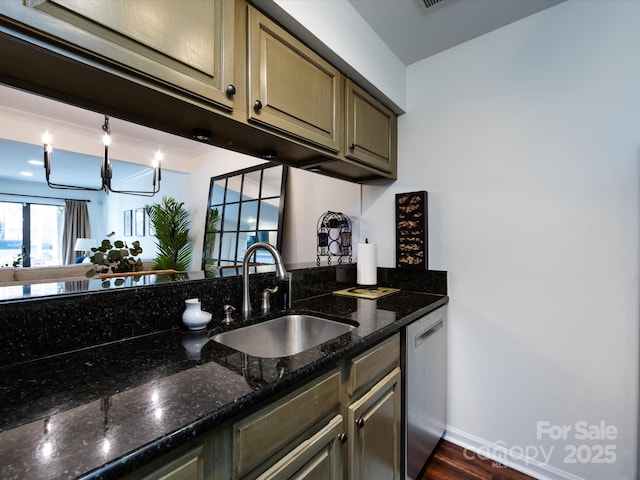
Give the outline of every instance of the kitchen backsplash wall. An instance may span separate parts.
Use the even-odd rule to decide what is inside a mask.
[[[292,298],[297,299],[306,298],[324,294],[350,287],[355,287],[357,282],[357,263],[328,266],[303,268],[293,271]],[[377,286],[398,288],[417,292],[447,295],[447,272],[430,270],[406,270],[377,267]]]
[[[181,320],[185,299],[200,298],[203,310],[213,313],[213,322],[223,320],[223,305],[230,304],[237,308],[236,315],[240,314],[242,287],[242,276],[193,280],[186,282],[177,281],[123,289],[73,294],[3,303],[0,312],[0,330],[2,334],[2,347],[0,351],[0,367],[130,338],[183,327]],[[290,294],[287,282],[279,282],[272,272],[251,274],[250,291],[254,312],[259,312],[261,291],[267,287],[280,286],[279,292],[273,296],[272,304],[273,308],[283,308],[287,296],[297,299],[312,297],[356,285],[356,264],[304,268],[292,270]],[[446,294],[446,272],[426,271],[403,272],[382,268],[378,270],[379,285],[429,293]]]
[[[184,310],[184,300],[191,298],[200,298],[203,310],[212,312],[214,321],[223,319],[223,305],[230,304],[241,310],[241,277],[235,277],[169,282],[155,285],[33,299],[2,304],[0,315],[0,329],[3,339],[3,344],[0,350],[0,366],[17,363],[124,339],[182,327],[181,315]],[[258,308],[262,288],[275,286],[279,280],[271,273],[251,274],[251,297],[254,308]],[[278,293],[273,301],[273,306],[283,306],[283,293]],[[288,290],[282,286],[281,292]]]

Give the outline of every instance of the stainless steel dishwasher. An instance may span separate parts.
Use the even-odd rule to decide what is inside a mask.
[[[409,324],[404,330],[403,342],[404,352],[404,393],[403,397],[404,407],[403,433],[404,437],[404,468],[406,480],[416,480],[445,431],[446,423],[447,356],[447,330],[446,305]]]

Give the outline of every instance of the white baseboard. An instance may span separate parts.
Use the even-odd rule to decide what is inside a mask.
[[[471,458],[475,455],[497,462],[539,480],[585,480],[574,475],[534,459],[520,456],[516,456],[505,447],[495,443],[487,441],[451,426],[447,426],[444,439],[461,447],[467,451]]]

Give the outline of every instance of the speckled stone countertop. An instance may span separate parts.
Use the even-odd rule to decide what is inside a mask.
[[[251,407],[266,402],[293,387],[333,368],[341,358],[355,354],[425,314],[447,303],[448,296],[401,291],[377,300],[364,300],[325,294],[293,302],[292,311],[316,313],[326,317],[358,324],[356,329],[331,341],[296,355],[275,359],[252,357],[216,343],[209,337],[224,330],[245,325],[238,317],[235,327],[222,327],[216,317],[208,330],[197,333],[177,328],[0,368],[0,479],[116,478],[139,467]],[[252,318],[248,323],[263,321],[281,312],[269,316]]]

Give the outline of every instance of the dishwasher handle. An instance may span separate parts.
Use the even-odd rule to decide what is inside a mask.
[[[438,331],[443,327],[444,323],[443,319],[440,319],[439,321],[431,326],[421,333],[415,336],[414,340],[416,348],[422,343],[430,336],[434,334]]]

